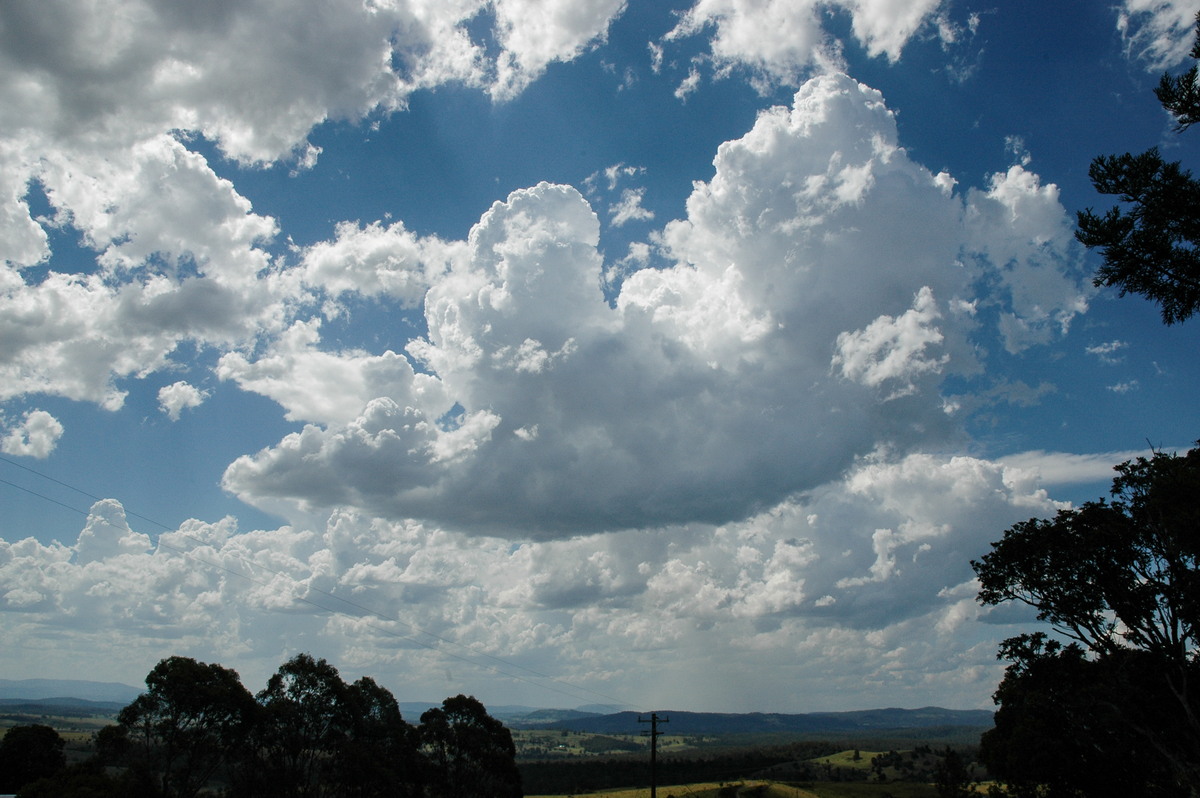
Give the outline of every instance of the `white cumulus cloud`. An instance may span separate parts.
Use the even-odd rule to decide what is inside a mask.
[[[620,200],[609,209],[613,225],[619,227],[630,221],[649,220],[654,218],[654,213],[641,205],[645,192],[644,188],[623,190]]]
[[[257,213],[229,180],[218,177],[194,140],[199,136],[245,167],[289,162],[297,169],[313,167],[320,152],[307,138],[323,122],[402,111],[413,91],[449,83],[468,85],[507,99],[538,76],[551,61],[571,60],[603,35],[624,4],[610,0],[497,0],[362,2],[340,0],[301,10],[279,0],[191,5],[125,0],[99,5],[60,0],[15,0],[0,7],[0,132],[0,400],[36,391],[120,408],[127,392],[117,384],[171,365],[171,355],[185,342],[231,348],[251,346],[258,335],[285,329],[289,311],[318,291],[334,302],[352,280],[360,293],[418,303],[428,283],[423,270],[436,268],[437,239],[418,240],[400,226],[339,227],[337,239],[306,251],[301,273],[280,274],[268,253],[279,230],[275,218]],[[94,254],[98,270],[68,266],[49,249],[50,231],[73,233]],[[470,39],[469,22],[489,21],[498,52]],[[48,201],[52,213],[34,218],[31,201]],[[21,270],[47,263],[44,279]],[[330,257],[346,268],[329,270]]]
[[[437,245],[438,268],[428,268],[416,240],[401,235],[409,266],[430,282],[423,302],[428,335],[411,341],[405,356],[317,351],[316,323],[298,324],[256,363],[237,353],[224,356],[219,374],[283,403],[292,418],[314,422],[273,448],[239,458],[225,473],[225,486],[250,503],[298,502],[308,509],[346,504],[391,519],[418,518],[479,533],[539,538],[691,521],[726,522],[836,478],[855,458],[886,444],[903,450],[935,443],[953,432],[939,387],[947,374],[971,375],[981,367],[971,336],[979,329],[1006,334],[1014,349],[1049,340],[1086,306],[1067,220],[1054,188],[1020,167],[993,177],[987,191],[953,192],[953,183],[912,161],[898,143],[894,119],[879,93],[840,74],[806,82],[790,106],[765,110],[747,135],[719,147],[712,181],[695,185],[685,218],[668,223],[660,239],[674,266],[631,273],[611,307],[603,295],[598,218],[574,188],[542,184],[497,201],[463,241]],[[988,314],[975,313],[978,287],[988,286]],[[334,247],[361,234],[343,228]],[[343,256],[352,269],[361,261],[353,248]]]
[[[209,392],[199,389],[185,381],[178,381],[160,389],[158,395],[160,409],[173,421],[178,421],[183,411],[200,406],[209,395]]]
[[[953,39],[954,29],[946,23],[938,24],[943,0],[835,0],[831,3],[812,0],[767,0],[763,2],[746,2],[742,0],[697,0],[666,37],[667,41],[711,31],[711,52],[718,66],[744,65],[776,81],[796,85],[810,69],[836,68],[841,60],[838,43],[825,30],[824,17],[831,8],[850,14],[853,35],[871,56],[885,56],[893,62],[899,59],[905,45],[921,27],[931,23],[944,38]],[[688,79],[690,86],[679,90],[684,96],[692,91],[699,77],[694,69]]]
[[[500,670],[520,678],[530,700],[547,702],[547,689],[558,690],[554,702],[596,700],[568,685],[581,684],[630,703],[691,701],[697,694],[720,696],[721,706],[780,708],[776,681],[750,684],[732,677],[749,667],[781,674],[798,684],[834,682],[831,695],[852,686],[869,700],[966,705],[981,701],[1000,676],[994,645],[1007,631],[980,617],[969,565],[1007,525],[1058,510],[1031,470],[972,458],[914,455],[860,460],[843,479],[725,525],[691,524],[519,544],[491,537],[465,538],[428,524],[374,519],[341,509],[316,526],[240,531],[230,517],[214,524],[189,521],[155,541],[131,527],[119,502],[97,501],[78,539],[68,544],[0,541],[0,627],[9,643],[9,661],[36,657],[47,634],[57,630],[60,654],[88,653],[106,671],[147,671],[160,657],[176,652],[236,667],[249,686],[260,683],[278,664],[281,650],[301,639],[344,669],[369,672],[396,691],[420,696],[446,687],[441,674],[453,667],[456,685],[469,685]],[[821,708],[805,696],[789,708]],[[630,651],[638,652],[638,668],[628,668]]]
[[[500,99],[508,98],[520,91],[551,62],[571,60],[593,43],[604,39],[610,22],[624,10],[627,0],[589,0],[582,2],[567,0],[499,0],[494,5],[496,20],[496,37],[505,50],[496,62],[496,77],[491,92]]]
[[[43,410],[35,410],[25,413],[20,423],[11,427],[0,444],[0,450],[7,454],[45,459],[53,452],[64,432],[64,427],[54,416]]]

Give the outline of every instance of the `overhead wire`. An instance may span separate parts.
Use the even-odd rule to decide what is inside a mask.
[[[355,615],[343,609],[325,606],[305,596],[294,592],[290,598],[323,611],[362,621],[364,616],[369,616],[407,628],[411,633],[434,639],[435,643],[422,640],[366,621],[368,628],[390,637],[407,641],[450,658],[544,690],[548,690],[579,700],[581,692],[621,705],[625,704],[620,699],[596,690],[575,684],[486,652],[471,651],[471,655],[496,664],[490,664],[445,650],[440,644],[470,650],[468,646],[443,636],[420,628],[397,617],[307,583],[303,588],[346,606],[361,611],[362,615]],[[166,541],[160,533],[156,542],[158,546],[177,552],[185,557],[270,589],[270,582],[236,570]],[[0,460],[95,501],[104,501],[101,497],[1,455]],[[127,515],[161,528],[164,532],[180,536],[207,548],[211,543],[160,521],[123,508]],[[88,517],[91,513],[0,477],[0,484],[4,484],[71,511]],[[252,570],[257,569],[290,581],[297,590],[302,586],[301,581],[282,571],[249,559],[239,554],[233,554],[235,558]],[[503,668],[518,670],[544,681],[540,681],[508,671]]]

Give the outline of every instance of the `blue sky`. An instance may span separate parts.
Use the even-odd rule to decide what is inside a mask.
[[[1170,158],[1196,163],[1196,134],[1176,134],[1151,93],[1162,71],[1186,69],[1196,0],[988,4],[958,0],[896,2],[524,0],[293,5],[267,1],[180,9],[150,0],[123,0],[108,13],[77,2],[6,3],[0,10],[0,141],[2,296],[0,300],[0,608],[6,677],[79,676],[137,684],[159,658],[178,653],[235,667],[254,690],[285,657],[304,650],[387,685],[404,701],[470,692],[488,703],[745,711],[914,706],[986,707],[1000,675],[995,643],[1032,622],[1025,613],[980,611],[969,565],[1011,523],[1102,495],[1114,463],[1156,448],[1187,448],[1196,437],[1194,321],[1167,329],[1150,302],[1090,286],[1097,258],[1072,240],[1075,210],[1108,205],[1086,179],[1092,156],[1159,146]]]

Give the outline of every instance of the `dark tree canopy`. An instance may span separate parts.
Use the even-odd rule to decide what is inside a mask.
[[[1168,74],[1163,75],[1154,93],[1164,108],[1176,118],[1177,130],[1181,132],[1200,120],[1200,86],[1198,80],[1200,70],[1194,65],[1181,76],[1173,77]],[[1200,60],[1200,13],[1197,17],[1198,30],[1196,39],[1190,52],[1191,59]]]
[[[347,687],[336,668],[323,659],[316,659],[307,654],[299,654],[282,664],[269,680],[266,688],[258,693],[259,717],[248,753],[253,756],[245,762],[244,772],[251,784],[246,791],[250,794],[300,796],[324,795],[334,781],[332,771],[336,761],[328,754],[345,746],[350,733]]]
[[[417,731],[403,719],[393,694],[367,676],[347,685],[332,663],[301,653],[281,665],[257,697],[259,713],[251,736],[230,764],[231,796],[296,798],[315,796],[343,798],[404,797],[423,795],[425,771],[417,749]]]
[[[15,793],[24,785],[39,779],[51,776],[65,767],[64,741],[54,729],[46,725],[35,724],[11,727],[0,741],[0,793]]]
[[[522,795],[511,733],[474,698],[460,695],[425,713],[420,729],[404,721],[393,693],[367,676],[347,685],[333,664],[302,653],[284,662],[255,697],[244,688],[233,670],[177,656],[161,660],[146,678],[147,691],[119,712],[117,725],[105,727],[95,736],[95,756],[65,768],[62,739],[48,726],[16,727],[0,742],[0,793],[21,789],[21,798],[113,798],[118,795],[156,798],[218,794],[230,798],[516,798]]]
[[[1093,160],[1089,174],[1098,193],[1116,196],[1124,207],[1115,207],[1099,216],[1090,208],[1078,213],[1077,239],[1089,248],[1100,248],[1104,262],[1093,281],[1098,286],[1118,287],[1121,295],[1136,293],[1160,304],[1163,322],[1169,325],[1189,319],[1200,307],[1200,183],[1177,162],[1165,162],[1156,147],[1141,154],[1099,156]],[[1200,119],[1200,89],[1196,66],[1176,78],[1164,73],[1155,93],[1165,109],[1173,115],[1181,132]],[[1198,15],[1196,43],[1190,55],[1200,60],[1200,19]]]
[[[447,798],[519,798],[522,794],[520,775],[515,765],[515,747],[510,733],[501,722],[490,716],[482,704],[473,697],[461,695],[444,700],[441,708],[433,708],[421,715],[420,736],[423,748],[429,758],[435,795]]]
[[[972,798],[976,794],[971,785],[973,780],[969,764],[959,752],[947,747],[943,752],[935,770],[934,786],[939,798]]]
[[[980,581],[979,601],[990,606],[1013,601],[1030,605],[1069,645],[1038,632],[1005,641],[1000,656],[1012,662],[996,694],[996,727],[984,739],[983,754],[993,772],[1017,787],[1046,788],[1049,795],[1089,795],[1103,785],[1120,785],[1123,795],[1195,794],[1200,788],[1200,530],[1200,451],[1198,447],[1181,456],[1159,453],[1117,466],[1110,503],[1102,500],[1059,512],[1053,520],[1033,519],[1013,525],[987,555],[972,563]]]
[[[398,704],[392,693],[369,677],[363,677],[347,687],[346,706],[349,718],[349,734],[337,756],[334,770],[338,781],[345,785],[346,795],[361,798],[372,796],[415,796],[420,794],[421,767],[418,751],[417,730],[403,720]]]
[[[1156,796],[1167,798],[1189,794],[1143,729],[1155,727],[1157,733],[1170,734],[1181,730],[1167,728],[1165,717],[1149,718],[1143,708],[1162,707],[1173,699],[1162,688],[1162,674],[1144,672],[1153,659],[1130,651],[1094,660],[1077,644],[1062,645],[1040,633],[1006,640],[1001,655],[1012,662],[994,696],[998,706],[994,728],[982,735],[980,755],[993,777],[1005,782],[1012,798],[1084,798],[1095,795]]]
[[[103,741],[104,745],[124,749],[131,765],[155,791],[164,796],[194,796],[206,784],[229,751],[241,743],[247,733],[253,710],[253,698],[241,683],[236,672],[216,664],[206,664],[190,658],[175,656],[160,661],[146,677],[147,691],[122,710],[117,719],[127,738],[127,745],[111,734]]]
[[[19,798],[128,798],[132,796],[153,795],[128,774],[115,776],[109,774],[98,760],[93,758],[67,767],[50,777],[39,779],[24,786],[19,793]]]
[[[1125,648],[1143,649],[1177,663],[1194,659],[1200,637],[1200,529],[1200,451],[1198,447],[1181,456],[1158,453],[1119,465],[1112,489],[1113,501],[1087,502],[1079,508],[1060,511],[1054,520],[1033,519],[1013,525],[993,546],[993,550],[972,564],[981,582],[979,600],[988,606],[1014,600],[1037,608],[1039,620],[1049,621],[1056,630],[1097,655]]]

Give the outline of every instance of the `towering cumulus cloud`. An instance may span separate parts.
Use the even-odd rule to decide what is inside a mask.
[[[241,0],[0,0],[0,451],[9,502],[0,527],[0,670],[13,676],[69,676],[73,662],[95,662],[94,678],[135,683],[164,655],[181,654],[236,667],[253,689],[295,650],[308,650],[413,699],[470,691],[491,702],[565,707],[598,701],[719,711],[845,709],[851,706],[985,706],[1000,676],[995,645],[1029,617],[978,608],[970,563],[1009,525],[1100,494],[1115,462],[1193,437],[1195,357],[1139,305],[1095,293],[1067,211],[1099,202],[1084,174],[1091,154],[1161,142],[1166,123],[1150,89],[1157,73],[1185,61],[1200,0],[1121,0],[1113,4],[985,4],[971,0]],[[1121,117],[1119,132],[1091,122]]]
[[[1055,191],[1019,166],[994,177],[987,191],[955,192],[952,177],[927,171],[898,146],[894,118],[879,93],[841,74],[809,80],[790,105],[764,111],[746,136],[720,146],[712,181],[695,186],[685,218],[667,224],[660,239],[674,266],[631,274],[611,307],[602,294],[597,217],[573,188],[544,184],[516,192],[484,214],[462,247],[437,246],[449,267],[417,269],[430,282],[424,305],[429,334],[407,347],[419,373],[401,358],[388,361],[397,374],[387,395],[358,394],[365,403],[355,419],[331,424],[321,417],[277,445],[231,464],[224,483],[246,501],[296,500],[310,507],[345,505],[392,519],[422,518],[462,530],[536,538],[696,521],[726,523],[835,478],[856,458],[883,446],[902,451],[943,441],[956,427],[939,388],[948,374],[970,375],[981,367],[971,334],[1000,331],[1014,351],[1055,335],[1085,303],[1085,292],[1072,272],[1071,233]],[[230,375],[282,402],[300,418],[302,401],[250,377],[256,366],[242,360]],[[343,390],[331,382],[306,392],[327,397]],[[975,291],[988,284],[988,309],[979,309]],[[421,246],[405,239],[410,261]]]

